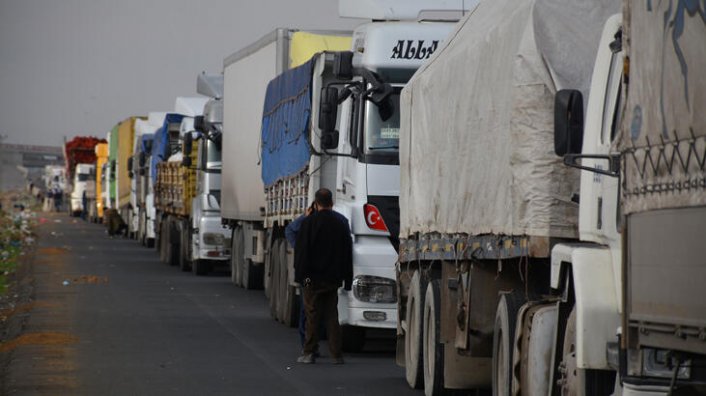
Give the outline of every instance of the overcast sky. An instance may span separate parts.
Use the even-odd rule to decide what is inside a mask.
[[[195,96],[196,75],[201,72],[221,73],[223,58],[278,27],[294,27],[304,29],[352,29],[360,20],[338,18],[338,0],[11,0],[0,0],[0,136],[6,136],[2,143],[53,145],[61,145],[64,136],[89,135],[104,137],[114,124],[130,115],[143,115],[150,111],[167,111],[173,109],[175,96]]]

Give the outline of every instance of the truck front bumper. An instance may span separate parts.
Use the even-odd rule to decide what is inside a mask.
[[[395,264],[397,260],[397,254],[387,237],[375,236],[356,236],[353,246],[353,264],[354,290],[349,292],[340,289],[338,306],[339,314],[339,322],[344,325],[349,325],[372,328],[396,329],[397,325],[396,288]],[[359,288],[360,295],[356,296],[355,288]],[[375,286],[370,286],[371,282],[377,282]]]

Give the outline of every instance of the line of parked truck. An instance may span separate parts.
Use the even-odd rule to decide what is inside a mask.
[[[397,337],[397,363],[404,366],[407,383],[433,396],[451,389],[492,389],[496,395],[690,394],[706,391],[706,259],[706,45],[706,3],[694,1],[595,0],[493,0],[468,3],[466,9],[444,3],[423,11],[416,2],[377,8],[365,15],[374,20],[350,32],[279,29],[224,59],[222,75],[198,75],[197,98],[177,97],[174,110],[125,119],[108,132],[107,143],[95,144],[94,200],[89,199],[91,218],[115,217],[130,237],[158,250],[161,260],[201,276],[217,265],[229,267],[233,284],[249,289],[264,289],[273,317],[290,326],[297,322],[299,290],[293,279],[293,251],[284,238],[284,227],[305,211],[318,187],[334,191],[336,209],[350,221],[353,241],[354,281],[352,291],[339,293],[339,316],[348,350],[362,349],[368,328],[394,329]],[[363,5],[341,0],[341,16],[361,16]],[[76,176],[86,170],[74,164]]]

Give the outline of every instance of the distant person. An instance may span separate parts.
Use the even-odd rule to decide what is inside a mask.
[[[55,208],[57,212],[61,212],[62,208],[63,195],[63,191],[59,188],[56,188],[53,193],[54,203]]]
[[[85,189],[82,193],[82,206],[81,217],[84,222],[87,218],[88,212],[88,201],[86,192]]]
[[[110,209],[104,211],[104,217],[107,221],[106,222],[108,230],[108,234],[111,236],[120,235],[126,235],[127,225],[120,215],[116,209]]]
[[[325,318],[329,348],[334,364],[343,364],[341,330],[338,320],[338,290],[343,282],[345,290],[350,290],[352,286],[352,242],[350,228],[345,217],[333,210],[332,192],[322,187],[315,194],[315,205],[316,211],[302,221],[300,230],[297,234],[295,252],[295,280],[303,286],[303,299],[306,316],[306,328],[303,354],[298,358],[296,362],[307,364],[315,363],[315,355],[318,351],[318,327],[321,317]]]

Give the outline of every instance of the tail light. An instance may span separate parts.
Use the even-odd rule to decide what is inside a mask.
[[[363,206],[364,210],[365,220],[368,227],[373,230],[381,231],[385,232],[389,232],[387,227],[377,207],[371,204],[366,204]]]

